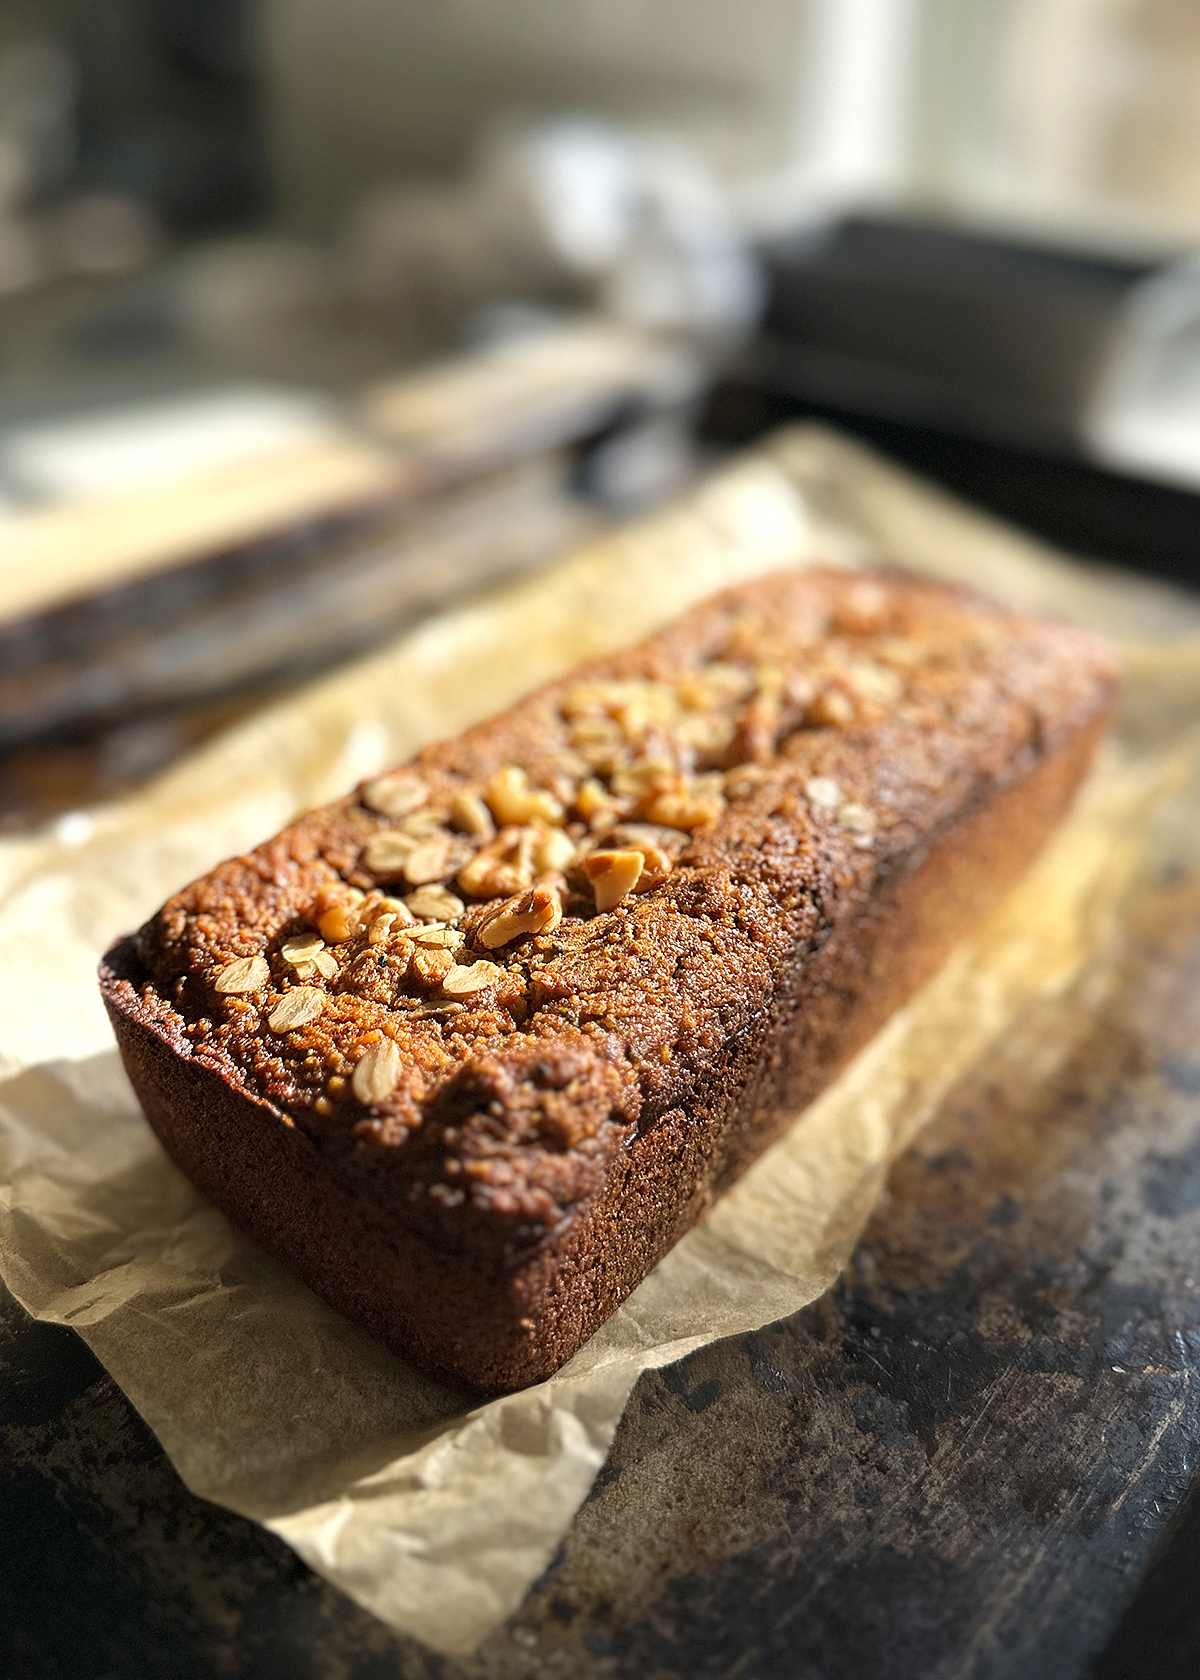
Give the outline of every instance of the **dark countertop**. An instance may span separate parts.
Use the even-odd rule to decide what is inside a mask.
[[[1067,997],[1020,1021],[899,1162],[848,1271],[828,1295],[786,1322],[708,1348],[638,1383],[606,1465],[552,1565],[517,1617],[468,1663],[439,1658],[396,1636],[312,1574],[272,1535],[187,1493],[135,1412],[71,1330],[31,1322],[10,1300],[1,1318],[0,1671],[12,1680],[386,1680],[826,1680],[1107,1680],[1142,1675],[1171,1680],[1200,1673],[1200,1481],[1195,1479],[1200,1417],[1200,879],[1169,858],[1139,897],[1117,990],[1100,1001]]]

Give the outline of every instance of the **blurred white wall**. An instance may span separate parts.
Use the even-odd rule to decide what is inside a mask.
[[[507,112],[579,109],[659,123],[698,136],[731,170],[753,169],[777,146],[801,49],[803,4],[785,0],[631,0],[337,0],[267,0],[267,33],[275,139],[290,210],[308,220],[321,219],[345,199],[347,186],[396,176],[453,173],[487,123]]]
[[[292,218],[319,226],[357,189],[390,178],[455,172],[481,131],[500,115],[577,109],[667,129],[695,143],[708,163],[757,208],[825,183],[832,190],[885,190],[904,175],[912,35],[922,0],[470,0],[266,0],[266,48],[278,173]]]
[[[914,185],[923,195],[988,214],[1005,214],[1104,234],[1163,235],[1191,242],[1200,238],[1200,0],[924,0],[926,19],[917,98]]]
[[[969,212],[1101,229],[1124,226],[1200,237],[1200,0],[264,0],[265,51],[277,168],[288,216],[301,226],[327,226],[360,192],[382,181],[456,173],[481,133],[499,116],[576,110],[665,129],[695,143],[751,223],[766,227],[829,201],[905,197]]]

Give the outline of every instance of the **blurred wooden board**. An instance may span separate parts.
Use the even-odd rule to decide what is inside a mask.
[[[344,423],[313,439],[159,486],[17,514],[0,527],[0,625],[229,551],[390,502],[408,502],[452,484],[487,474],[587,434],[630,405],[678,391],[687,361],[646,334],[588,318],[385,381],[347,402]]]
[[[0,622],[26,618],[88,595],[134,582],[285,526],[388,495],[402,480],[392,452],[367,440],[331,433],[328,437],[228,465],[200,477],[99,500],[65,504],[17,515],[0,528]]]
[[[391,635],[415,616],[547,561],[598,523],[598,510],[571,493],[574,447],[646,406],[679,401],[694,374],[690,358],[645,334],[585,317],[560,327],[383,382],[346,403],[345,424],[318,437],[169,484],[20,515],[0,527],[0,756],[0,822],[44,815],[53,774],[32,788],[25,760],[38,742],[61,764],[85,734],[92,738],[185,708],[218,708],[239,694],[268,692]],[[82,787],[71,803],[78,804],[121,785],[109,775]],[[180,742],[197,738],[184,723]]]
[[[132,581],[0,629],[0,751],[70,727],[110,723],[152,708],[208,701],[244,688],[297,677],[375,644],[424,612],[549,560],[595,524],[596,514],[568,493],[568,462],[548,456],[412,501],[377,501],[345,514],[293,525],[278,536]]]

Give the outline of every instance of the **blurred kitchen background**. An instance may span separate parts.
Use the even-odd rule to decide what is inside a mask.
[[[1200,582],[1200,7],[1192,0],[605,0],[0,0],[0,831],[56,819],[68,841],[86,805],[140,779],[253,704],[454,599],[548,561],[578,539],[675,496],[724,453],[793,418],[829,421],[1075,553]]]

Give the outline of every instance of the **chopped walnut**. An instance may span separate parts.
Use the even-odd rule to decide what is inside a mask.
[[[667,728],[677,719],[678,701],[672,688],[664,684],[646,682],[632,685],[623,700],[616,709],[616,718],[626,739],[632,743],[639,742],[652,728]]]
[[[604,826],[613,821],[620,812],[620,805],[598,779],[590,778],[580,786],[573,806],[580,816],[593,829]]]
[[[671,686],[646,679],[628,678],[575,683],[566,693],[562,702],[563,714],[570,719],[589,717],[607,717],[617,720],[625,733],[629,733],[628,723],[636,724],[642,718],[657,721],[668,721],[676,711],[676,698]]]
[[[579,781],[587,776],[589,769],[587,761],[577,752],[567,749],[562,749],[549,756],[556,776],[555,790],[563,800],[565,804],[569,804],[575,787]],[[563,781],[568,785],[563,788]]]
[[[627,847],[645,852],[649,846],[665,849],[678,848],[684,843],[679,831],[654,823],[623,822],[618,829],[619,844],[609,849],[623,849]]]
[[[898,666],[905,670],[923,664],[927,656],[925,647],[920,643],[908,637],[896,636],[885,636],[877,639],[871,644],[871,651],[878,659],[886,661],[889,665]]]
[[[608,836],[608,844],[603,849],[609,852],[634,851],[642,854],[643,866],[636,883],[636,891],[643,892],[662,884],[670,875],[675,865],[675,859],[683,840],[681,832],[653,824],[622,823]]]
[[[623,733],[616,721],[606,716],[587,716],[573,719],[570,725],[570,738],[572,746],[584,762],[585,766],[604,772],[610,771],[621,759],[625,745]]]
[[[845,693],[831,687],[819,693],[805,710],[805,721],[814,726],[844,728],[854,721],[855,711],[853,703]]]
[[[565,875],[557,871],[548,871],[539,875],[534,884],[535,888],[554,894],[558,899],[560,906],[565,906],[567,900],[570,895],[570,889]]]
[[[637,891],[645,891],[661,885],[671,875],[674,865],[673,860],[669,852],[651,842],[631,842],[630,849],[641,852],[643,860],[643,867],[636,884]]]
[[[450,819],[458,829],[467,834],[482,838],[490,838],[495,831],[491,814],[487,806],[477,793],[464,790],[455,794],[450,805]]]
[[[720,758],[726,753],[734,739],[736,726],[732,716],[718,712],[694,712],[684,716],[673,732],[676,740],[684,747],[700,757],[712,760]]]
[[[497,821],[503,824],[524,824],[538,820],[551,824],[561,824],[564,815],[563,807],[554,795],[544,790],[534,790],[529,787],[527,772],[521,767],[509,764],[501,767],[490,778],[484,795]]]
[[[731,706],[748,697],[754,685],[754,678],[744,666],[714,661],[698,670],[678,679],[676,686],[686,704],[696,709],[722,708]]]
[[[783,700],[786,687],[786,674],[780,666],[767,662],[757,664],[755,672],[756,698],[777,704]]]
[[[475,933],[476,942],[487,949],[498,949],[526,935],[550,931],[562,918],[562,908],[557,894],[547,888],[535,887],[513,897],[502,904],[480,924]]]
[[[659,755],[641,757],[614,772],[611,781],[611,791],[618,796],[639,799],[654,791],[667,791],[678,785],[680,774],[678,767],[671,758]]]
[[[644,854],[639,850],[629,849],[620,851],[598,851],[585,858],[582,867],[593,889],[597,910],[602,912],[612,908],[623,900],[636,886],[645,864]]]
[[[744,762],[769,763],[775,755],[778,739],[782,729],[782,712],[779,698],[760,694],[746,706],[739,721],[735,736],[735,750],[738,758]]]
[[[510,826],[502,830],[496,839],[484,846],[457,872],[457,884],[472,897],[487,898],[513,894],[531,885],[535,874],[533,858],[534,832],[531,828]]]
[[[757,612],[743,611],[735,619],[725,647],[726,656],[735,661],[751,660],[756,657],[767,636],[767,626]]]
[[[724,808],[723,779],[719,774],[714,777],[677,778],[674,787],[654,789],[640,800],[637,809],[638,815],[669,828],[688,830],[708,826],[716,821]]]
[[[354,888],[342,887],[334,890],[326,889],[318,898],[314,911],[321,936],[331,944],[343,943],[358,936],[383,914],[391,914],[394,925],[410,924],[413,919],[404,905],[398,899],[376,892],[366,895]]]
[[[784,687],[784,697],[790,705],[798,708],[803,712],[815,697],[817,690],[816,680],[811,672],[791,672],[786,677]]]
[[[561,871],[570,867],[574,860],[577,848],[575,841],[561,829],[542,829],[538,835],[533,848],[533,864],[538,871]]]
[[[354,907],[349,905],[335,905],[320,914],[317,926],[323,938],[331,943],[342,943],[354,937],[356,926],[354,918]]]

